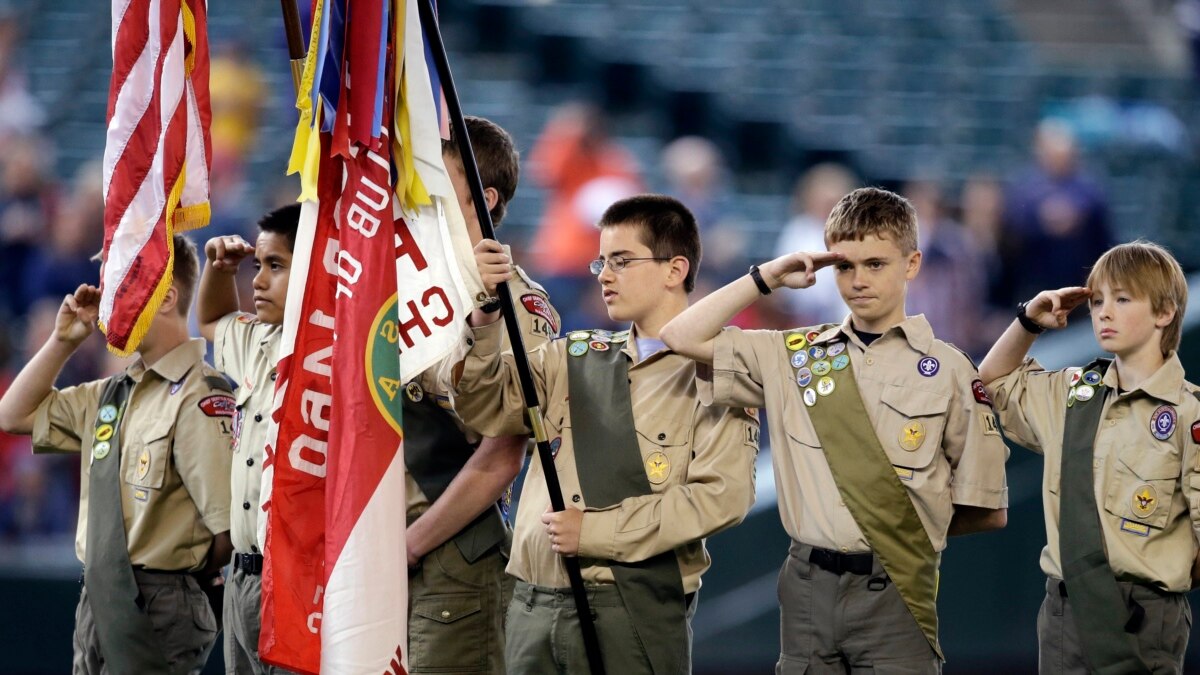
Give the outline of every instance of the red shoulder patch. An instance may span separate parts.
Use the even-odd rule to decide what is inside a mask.
[[[975,400],[979,403],[987,405],[990,407],[993,406],[993,402],[990,396],[981,380],[977,379],[972,382],[972,389]]]
[[[559,329],[552,310],[546,299],[541,295],[534,293],[528,293],[521,296],[520,300],[526,311],[545,320],[554,334],[558,333]]]
[[[1192,439],[1194,443],[1200,444],[1200,419],[1191,425],[1191,433]]]
[[[210,417],[233,417],[236,413],[236,403],[233,397],[225,395],[211,395],[202,399],[198,402],[198,406],[203,413]]]

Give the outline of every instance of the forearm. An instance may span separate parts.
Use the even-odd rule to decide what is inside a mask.
[[[735,315],[759,297],[759,291],[750,275],[745,275],[700,300],[670,321],[661,332],[661,339],[674,351],[702,363],[711,364],[714,359],[714,340]]]
[[[981,532],[1003,529],[1007,523],[1007,509],[988,509],[961,505],[956,507],[948,531],[948,536],[958,536]]]
[[[28,435],[32,432],[37,409],[51,392],[55,381],[63,366],[78,347],[78,343],[64,342],[52,336],[18,375],[0,399],[0,429],[8,433]]]
[[[524,462],[526,437],[522,435],[494,438],[485,438],[463,468],[455,477],[445,491],[426,512],[416,519],[407,529],[407,547],[411,558],[420,558],[452,538],[499,499],[516,478]]]
[[[1018,321],[1014,320],[989,351],[980,365],[979,371],[981,380],[986,384],[990,384],[996,380],[1009,374],[1020,366],[1038,336],[1024,329]]]
[[[225,531],[215,535],[207,556],[205,566],[201,573],[206,576],[214,574],[218,572],[230,562],[234,550],[229,532]]]
[[[202,336],[210,342],[214,340],[217,322],[223,317],[240,309],[240,303],[237,290],[235,274],[215,269],[211,260],[205,266],[199,285],[197,300],[197,320]]]

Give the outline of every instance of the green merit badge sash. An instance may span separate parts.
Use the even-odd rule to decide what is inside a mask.
[[[593,340],[589,349],[568,349],[569,405],[576,465],[581,490],[587,506],[599,508],[615,505],[625,498],[652,494],[640,452],[629,391],[627,358],[619,349],[622,334],[617,334],[609,341]],[[685,598],[677,556],[672,550],[638,563],[604,561],[611,569],[626,610],[656,675],[671,675],[687,672],[689,664]],[[573,344],[589,345],[586,340],[574,340]]]
[[[439,499],[454,477],[465,466],[475,449],[461,430],[452,415],[438,404],[433,396],[426,394],[417,382],[410,382],[405,388],[402,408],[404,435],[403,452],[407,469],[431,503]],[[477,517],[452,539],[467,563],[473,563],[505,541],[507,528],[499,507],[495,504]]]
[[[84,582],[107,670],[114,673],[171,674],[152,624],[145,610],[145,602],[135,580],[129,556],[121,493],[120,460],[121,456],[120,435],[126,404],[135,382],[125,374],[109,378],[102,391],[91,450]]]
[[[1077,630],[1089,670],[1100,675],[1113,675],[1152,672],[1143,661],[1135,637],[1125,629],[1130,617],[1130,611],[1106,556],[1100,519],[1094,490],[1093,451],[1096,433],[1101,420],[1106,390],[1101,381],[1111,362],[1102,358],[1087,366],[1069,393],[1065,418],[1061,470],[1060,503],[1060,560]]]
[[[906,488],[901,482],[874,429],[859,392],[844,341],[805,349],[808,340],[800,333],[790,333],[783,337],[804,401],[842,499],[938,657],[944,659],[938,641],[936,603],[938,557]],[[796,353],[804,353],[807,358],[796,357]]]

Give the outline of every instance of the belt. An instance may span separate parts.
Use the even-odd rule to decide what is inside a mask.
[[[874,558],[873,553],[845,553],[821,548],[813,547],[808,559],[812,563],[818,567],[834,574],[840,575],[845,573],[867,576],[873,572]]]
[[[257,553],[235,553],[233,558],[234,570],[240,570],[251,575],[258,575],[262,573],[264,559],[262,555]]]

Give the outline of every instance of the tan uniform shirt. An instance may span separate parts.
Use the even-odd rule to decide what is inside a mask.
[[[196,571],[203,567],[214,534],[229,531],[229,484],[232,402],[226,391],[212,388],[205,378],[221,376],[204,362],[205,341],[194,339],[178,346],[149,368],[139,359],[125,370],[135,380],[119,430],[121,493],[130,560],[134,566],[166,571]],[[75,452],[81,454],[81,492],[76,541],[77,557],[86,564],[86,536],[91,450],[105,380],[52,391],[37,409],[32,438],[34,452]]]
[[[1008,454],[985,394],[973,364],[958,350],[935,338],[923,315],[909,318],[867,346],[851,330],[849,316],[842,325],[779,331],[726,329],[716,338],[712,381],[701,385],[701,397],[718,405],[765,406],[772,433],[773,459],[781,518],[786,531],[797,542],[844,552],[864,552],[870,550],[864,535],[842,501],[809,414],[791,361],[798,352],[785,347],[784,336],[818,332],[802,352],[808,357],[802,367],[812,367],[816,359],[808,356],[808,348],[844,342],[866,411],[882,445],[913,502],[936,552],[943,550],[955,505],[997,509],[1007,507],[1007,489],[1004,465]],[[915,421],[923,430],[919,443],[905,431]],[[808,387],[816,389],[820,376],[814,374]]]
[[[529,353],[530,366],[543,408],[547,434],[556,453],[556,466],[567,506],[584,510],[579,549],[585,582],[613,584],[613,576],[604,561],[636,562],[673,549],[678,556],[685,592],[695,592],[710,561],[702,538],[741,522],[754,500],[754,465],[758,442],[758,421],[741,408],[703,407],[696,394],[695,362],[669,351],[660,351],[638,362],[632,334],[621,350],[631,359],[629,374],[630,395],[640,451],[654,494],[628,498],[608,508],[589,509],[583,499],[575,466],[568,395],[567,340],[556,340]],[[500,354],[501,322],[473,330],[474,345],[466,359],[455,402],[456,410],[468,425],[489,437],[528,432],[520,386],[511,352]],[[508,573],[531,584],[559,588],[570,586],[559,556],[552,551],[540,517],[550,503],[540,462],[530,463],[521,497]],[[649,460],[665,455],[667,467]]]
[[[239,385],[235,392],[237,408],[231,482],[231,536],[233,545],[238,552],[261,552],[263,543],[259,539],[260,498],[264,452],[274,395],[281,327],[261,322],[253,315],[238,312],[228,315],[219,320],[215,331],[214,360],[216,367],[228,374]]]
[[[1200,471],[1197,441],[1200,436],[1200,403],[1193,394],[1199,389],[1184,379],[1184,371],[1178,357],[1172,354],[1164,365],[1136,389],[1119,395],[1116,366],[1110,367],[1103,380],[1105,396],[1101,422],[1095,436],[1093,469],[1096,499],[1109,562],[1119,579],[1147,582],[1167,591],[1186,592],[1191,588],[1190,571],[1197,552],[1197,534],[1200,530]],[[1080,368],[1047,372],[1031,357],[1019,369],[990,384],[1005,433],[1015,442],[1044,455],[1042,502],[1048,542],[1041,555],[1041,568],[1049,577],[1063,578],[1059,552],[1059,494],[1065,417],[1072,378]],[[1155,436],[1155,421],[1163,424]]]
[[[557,337],[560,324],[560,316],[550,303],[544,289],[525,274],[519,267],[514,265],[515,275],[509,282],[526,350],[531,350]],[[451,394],[453,390],[452,379],[453,366],[463,359],[468,348],[465,338],[460,340],[458,350],[425,371],[415,380],[423,396],[434,396],[439,405],[453,413]],[[406,512],[410,515],[428,510],[430,502],[406,467],[405,473],[406,491]],[[463,424],[456,414],[454,418],[471,443],[478,443],[482,438]],[[506,350],[511,349],[506,330],[503,335],[502,348]],[[405,389],[406,395],[412,397],[414,391],[410,383]],[[464,325],[464,331],[470,330]]]

